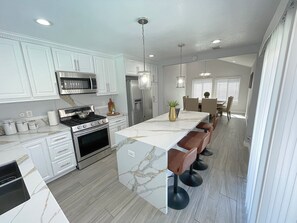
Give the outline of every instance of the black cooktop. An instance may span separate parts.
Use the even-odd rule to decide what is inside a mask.
[[[93,114],[95,113],[91,113],[85,118],[79,118],[79,116],[77,115],[67,118],[68,119],[61,120],[61,123],[65,125],[70,126],[70,127],[87,123],[103,119],[107,118],[106,117],[99,115]]]

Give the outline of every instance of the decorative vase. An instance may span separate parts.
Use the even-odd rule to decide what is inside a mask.
[[[175,107],[170,107],[169,114],[169,121],[174,122],[172,121],[176,121],[176,112]]]

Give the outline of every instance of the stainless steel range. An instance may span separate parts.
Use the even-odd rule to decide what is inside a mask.
[[[77,162],[78,163],[77,168],[81,169],[111,154],[111,150],[110,141],[108,120],[106,117],[94,114],[94,105],[87,106],[82,106],[62,109],[58,110],[59,115],[61,123],[70,127],[71,127],[73,139]]]

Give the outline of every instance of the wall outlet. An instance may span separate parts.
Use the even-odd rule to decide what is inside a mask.
[[[32,111],[26,111],[26,115],[28,118],[33,116],[33,115]]]
[[[25,117],[25,113],[24,112],[20,112],[22,113],[19,113],[19,117],[24,118]]]
[[[130,150],[128,150],[128,154],[130,157],[135,158],[135,152]]]

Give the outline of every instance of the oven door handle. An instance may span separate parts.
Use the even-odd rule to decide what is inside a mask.
[[[107,123],[106,125],[101,126],[92,128],[90,129],[80,131],[76,132],[75,132],[72,134],[76,137],[79,137],[85,135],[89,133],[95,132],[103,129],[107,129],[108,131],[109,127]]]

